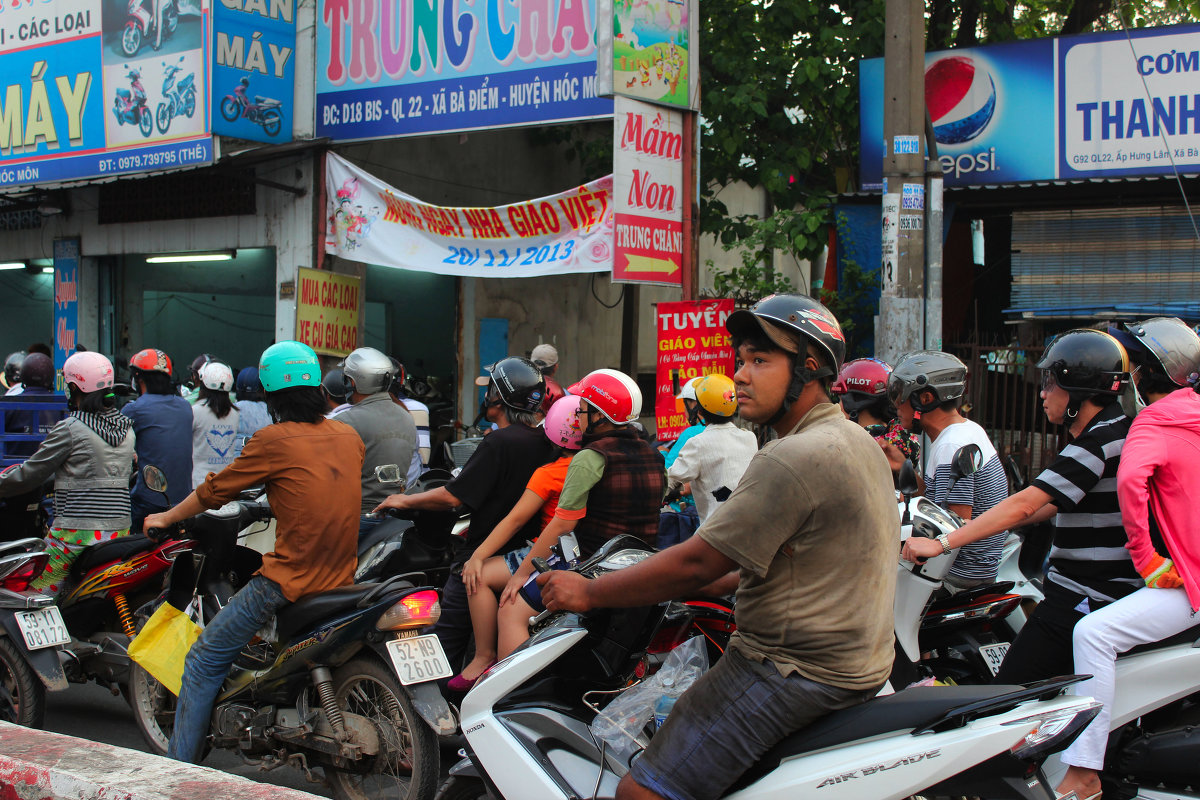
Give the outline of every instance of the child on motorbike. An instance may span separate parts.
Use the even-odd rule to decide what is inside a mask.
[[[113,392],[114,374],[113,364],[102,354],[84,351],[71,355],[62,366],[67,390],[69,415],[51,429],[36,452],[25,462],[0,473],[0,497],[15,495],[40,486],[54,476],[54,520],[46,538],[49,561],[44,572],[30,584],[32,589],[42,593],[57,594],[73,563],[87,546],[129,534],[130,508],[129,484],[134,462],[135,439],[131,421],[116,411]]]
[[[469,690],[475,682],[496,660],[498,597],[531,548],[526,547],[501,556],[492,557],[511,540],[535,514],[541,513],[540,527],[545,528],[553,519],[570,461],[582,445],[578,398],[566,396],[557,400],[547,413],[543,427],[547,437],[559,448],[559,458],[535,470],[523,494],[511,511],[479,546],[464,565],[462,577],[467,591],[475,640],[475,656],[463,671],[448,682],[448,689],[463,692]]]
[[[240,414],[237,406],[231,401],[229,393],[234,387],[234,380],[231,368],[221,362],[211,361],[201,366],[198,373],[199,382],[197,402],[192,406],[193,418],[192,488],[198,487],[209,473],[218,472],[231,463],[239,452],[235,445],[238,431]]]
[[[900,423],[898,411],[888,398],[887,386],[893,368],[887,363],[875,358],[854,359],[844,364],[831,388],[831,392],[848,419],[857,423],[875,438],[883,448],[894,474],[898,473],[905,460],[911,461],[915,468],[920,466],[920,441],[918,436]]]

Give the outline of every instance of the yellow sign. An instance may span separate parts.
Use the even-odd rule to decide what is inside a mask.
[[[358,347],[359,322],[362,299],[360,278],[353,276],[300,267],[298,277],[296,324],[296,339],[308,345],[319,354],[344,356]]]

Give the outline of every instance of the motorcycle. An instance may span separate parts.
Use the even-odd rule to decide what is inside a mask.
[[[45,692],[67,689],[67,684],[59,657],[59,649],[69,638],[62,616],[50,596],[25,594],[31,581],[43,571],[48,559],[41,539],[26,539],[0,544],[0,720],[30,727],[42,727],[45,711]]]
[[[225,120],[232,123],[242,117],[253,123],[260,125],[269,136],[277,136],[282,126],[281,101],[256,95],[252,104],[246,94],[250,79],[243,77],[233,93],[225,96],[220,103],[220,111]]]
[[[436,636],[421,633],[441,616],[437,590],[398,578],[352,585],[306,597],[279,610],[272,625],[242,650],[211,713],[210,746],[233,751],[265,771],[289,764],[319,783],[309,767],[321,766],[336,798],[343,800],[385,796],[419,800],[431,798],[440,772],[437,736],[453,733],[458,721],[438,691],[435,681],[453,674]],[[189,612],[199,624],[212,617],[251,575],[239,561],[236,533],[269,509],[261,499],[234,501],[207,514],[225,521],[220,527],[195,526],[198,517],[185,524],[198,570],[172,570],[167,593],[193,597]],[[139,665],[132,666],[130,696],[136,722],[152,752],[165,754],[173,725],[175,697]],[[166,488],[157,475],[147,486]]]
[[[444,586],[454,559],[455,531],[464,515],[454,511],[391,512],[371,531],[360,539],[358,546],[358,566],[355,573],[355,583],[398,576],[404,576],[429,585]],[[413,494],[444,486],[451,478],[450,472],[434,469],[426,472],[406,493]],[[398,485],[403,488],[404,476],[397,465],[384,465],[376,468],[376,477],[381,483]]]
[[[148,137],[153,129],[153,121],[151,112],[147,104],[147,95],[142,82],[140,68],[131,68],[126,65],[128,72],[126,77],[130,79],[132,89],[117,88],[113,111],[119,125],[127,123],[138,126],[143,136]]]
[[[146,0],[129,0],[127,19],[120,40],[121,51],[126,58],[134,58],[140,50],[145,40],[156,35],[156,25],[152,5],[148,9]],[[175,0],[163,0],[162,15],[165,35],[173,35],[178,25],[178,11]]]
[[[164,62],[164,80],[162,90],[165,101],[159,103],[156,113],[156,124],[160,134],[166,133],[173,118],[182,115],[190,118],[194,114],[196,102],[196,90],[194,82],[194,72],[187,75],[176,83],[176,75],[183,70],[182,66],[174,64],[169,65]],[[178,61],[183,63],[183,56]]]
[[[1061,696],[1061,689],[1080,679],[1069,676],[1028,687],[917,687],[837,712],[783,740],[745,773],[727,797],[749,800],[762,797],[900,798],[923,793],[1049,800],[1055,796],[1037,768],[1046,755],[1066,747],[1098,711],[1091,699]],[[589,727],[604,702],[626,688],[643,651],[659,630],[669,603],[650,607],[596,610],[583,615],[547,612],[536,618],[536,632],[521,648],[485,672],[462,703],[462,727],[467,743],[464,759],[452,769],[438,796],[442,800],[473,798],[610,798],[630,766],[594,738]],[[653,554],[640,540],[618,536],[575,569],[590,577],[630,566]]]

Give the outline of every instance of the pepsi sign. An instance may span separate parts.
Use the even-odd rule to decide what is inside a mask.
[[[992,120],[995,112],[997,96],[995,82],[986,67],[967,56],[955,55],[940,58],[927,67],[924,77],[926,104],[931,116],[935,138],[939,144],[961,144],[977,138]]]

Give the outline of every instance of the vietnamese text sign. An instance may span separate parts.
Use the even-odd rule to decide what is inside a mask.
[[[1200,25],[1184,25],[1116,33],[1094,34],[1010,43],[926,54],[925,92],[947,187],[1127,175],[1170,174],[1174,169],[1194,171],[1200,164],[1200,96],[1195,89],[1200,73]],[[861,186],[867,190],[880,188],[883,153],[883,59],[860,62]]]
[[[609,271],[612,267],[613,208],[611,200],[612,177],[606,177],[560,194],[500,207],[452,208],[429,205],[388,185],[332,153],[326,161],[327,211],[326,252],[366,263],[448,275],[498,278]]]
[[[696,108],[698,104],[698,82],[694,77],[698,72],[698,24],[692,0],[597,0],[597,51],[598,92],[604,95],[618,95],[679,108]]]
[[[78,287],[80,242],[78,238],[54,239],[53,246],[54,277],[53,338],[54,364],[60,375],[64,363],[76,350],[78,326]]]
[[[207,112],[208,59],[203,45],[207,40],[208,0],[201,0],[187,11],[167,15],[160,51],[153,51],[154,33],[148,26],[149,4],[106,3],[101,0],[48,0],[0,6],[0,138],[0,188],[208,163],[214,157]]]
[[[732,299],[657,303],[656,322],[658,348],[656,377],[656,399],[655,406],[657,438],[675,439],[688,425],[682,401],[676,399],[672,378],[678,369],[680,385],[694,378],[715,373],[734,376],[734,354],[725,323],[735,306]]]
[[[359,277],[306,268],[299,268],[296,321],[296,339],[312,347],[317,353],[343,356],[357,348],[361,297]]]
[[[614,181],[615,227],[613,281],[682,285],[683,230],[683,113],[621,97],[615,99],[614,150]]]
[[[296,46],[295,0],[217,0],[214,10],[213,65],[213,130],[217,134],[264,142],[286,142],[292,140],[295,83],[294,74],[294,54]]]
[[[503,0],[317,0],[316,135],[347,140],[471,130],[605,117],[612,114],[612,102],[597,96],[595,72],[595,0],[528,0],[517,5]]]

